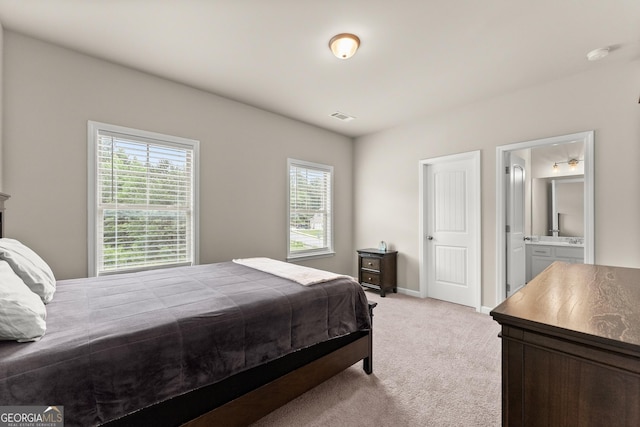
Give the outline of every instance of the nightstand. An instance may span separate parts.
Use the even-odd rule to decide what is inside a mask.
[[[361,249],[356,251],[358,252],[358,279],[361,285],[365,287],[380,290],[380,296],[385,298],[385,293],[390,290],[397,294],[397,251],[383,251],[376,249]]]

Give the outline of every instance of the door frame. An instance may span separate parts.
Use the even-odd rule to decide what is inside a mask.
[[[594,196],[595,192],[594,165],[594,130],[509,144],[496,147],[496,306],[506,299],[506,189],[505,156],[507,152],[533,148],[548,145],[576,142],[584,142],[584,223],[585,231],[584,240],[585,244],[584,259],[584,264],[593,264],[595,260],[595,205]]]
[[[473,222],[475,233],[474,238],[475,242],[474,259],[476,267],[473,271],[469,271],[469,276],[473,278],[474,303],[476,311],[480,311],[482,294],[481,277],[481,248],[482,244],[481,221],[481,150],[474,151],[419,160],[419,278],[420,298],[428,297],[426,262],[427,250],[426,244],[427,215],[425,195],[427,174],[426,169],[430,165],[466,160],[473,160],[476,175],[471,179],[474,192],[472,206],[468,206],[468,219]]]

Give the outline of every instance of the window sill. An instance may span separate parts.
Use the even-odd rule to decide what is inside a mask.
[[[288,261],[299,261],[315,259],[331,257],[336,256],[334,251],[329,252],[315,253],[297,254],[293,254],[289,255],[286,259]]]
[[[102,271],[98,272],[97,277],[101,277],[120,274],[133,273],[145,271],[157,270],[176,267],[191,266],[196,264],[191,261],[187,261],[187,262],[167,264],[156,265],[146,266],[141,266],[133,268],[125,268],[114,270]]]

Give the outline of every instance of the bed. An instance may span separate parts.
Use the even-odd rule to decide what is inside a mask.
[[[338,276],[306,286],[284,277],[232,261],[220,263],[91,278],[57,281],[54,298],[46,305],[46,333],[37,342],[0,341],[0,402],[4,405],[63,405],[66,426],[122,425],[247,425],[362,359],[366,373],[372,373],[371,305],[357,281],[345,276]]]

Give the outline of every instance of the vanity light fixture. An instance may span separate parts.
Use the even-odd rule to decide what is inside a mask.
[[[566,163],[569,167],[571,171],[574,171],[579,164],[580,160],[573,158],[566,162],[554,162],[553,166],[552,167],[554,172],[558,172],[559,170],[559,164]]]
[[[570,168],[572,171],[576,169],[576,168],[579,163],[580,162],[576,159],[572,159],[568,161],[568,164]]]
[[[336,57],[340,59],[348,59],[353,56],[356,52],[358,48],[360,43],[360,39],[356,35],[348,33],[341,33],[331,38],[329,42],[329,46],[331,50]]]

